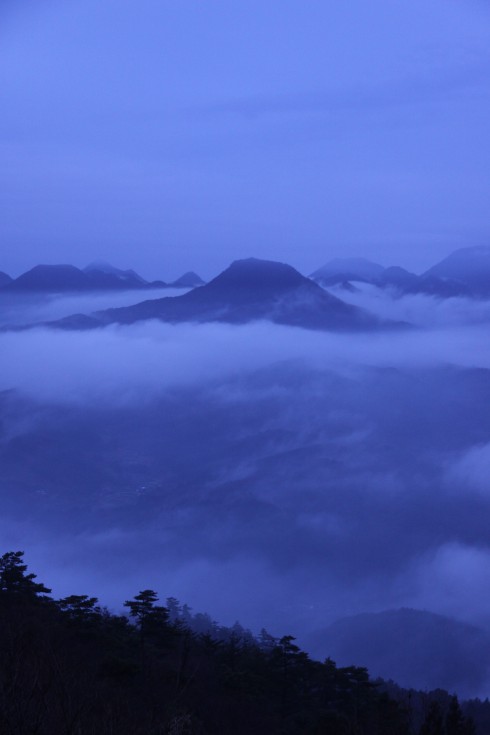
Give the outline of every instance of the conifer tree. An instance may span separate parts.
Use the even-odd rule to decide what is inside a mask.
[[[26,574],[27,566],[23,561],[24,551],[17,551],[15,552],[7,552],[0,557],[0,594],[33,597],[48,595],[52,592],[44,584],[34,581],[38,576],[32,573]]]
[[[94,619],[100,615],[101,611],[99,607],[97,607],[98,598],[85,595],[71,595],[56,601],[59,608],[69,616],[73,620],[80,622],[84,621],[87,622]]]
[[[131,600],[125,602],[124,606],[129,608],[129,615],[134,618],[138,626],[143,634],[152,632],[164,627],[167,625],[169,616],[167,608],[155,604],[158,600],[157,592],[147,589],[142,591]]]

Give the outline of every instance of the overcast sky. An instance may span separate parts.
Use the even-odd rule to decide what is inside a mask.
[[[313,0],[141,0],[137,3],[118,0],[1,0],[0,15],[0,269],[15,275],[39,262],[71,262],[79,266],[102,257],[121,267],[134,267],[148,277],[174,277],[191,267],[208,279],[234,259],[251,255],[288,261],[307,274],[332,257],[359,255],[421,271],[456,247],[490,242],[488,199],[490,184],[490,4],[481,0]]]

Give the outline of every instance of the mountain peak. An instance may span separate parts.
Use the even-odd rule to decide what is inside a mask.
[[[49,265],[41,264],[34,267],[11,282],[8,286],[14,289],[38,291],[72,291],[84,290],[87,285],[87,275],[74,266],[66,264],[61,264]]]
[[[455,250],[448,256],[424,273],[422,277],[435,277],[462,283],[476,296],[488,296],[490,292],[490,246],[481,245]]]
[[[129,307],[98,312],[95,316],[105,324],[113,322],[130,323],[146,319],[155,319],[175,323],[184,321],[199,322],[223,322],[235,324],[244,324],[252,321],[265,320],[279,324],[319,330],[342,330],[375,329],[384,327],[377,318],[358,308],[347,304],[329,293],[311,280],[303,276],[294,268],[284,263],[253,258],[235,261],[224,271],[208,283],[181,296],[146,301]]]
[[[101,274],[115,278],[122,282],[124,282],[137,287],[148,284],[146,283],[148,282],[132,269],[123,270],[115,267],[105,261],[101,260],[92,262],[83,269],[86,274],[97,277]]]
[[[197,274],[193,270],[185,273],[171,284],[173,287],[192,288],[204,285],[203,279]]]
[[[299,273],[296,269],[285,263],[254,258],[233,261],[229,267],[209,283],[216,287],[226,287],[256,291],[271,290],[286,290],[311,282]]]
[[[490,636],[484,630],[461,621],[431,612],[408,608],[403,608],[368,613],[363,613],[343,618],[309,636],[309,647],[313,654],[323,657],[326,652],[343,666],[362,660],[374,675],[396,680],[402,686],[428,689],[443,688],[460,691],[466,696],[487,684],[487,663],[490,652]]]
[[[356,280],[361,281],[374,282],[378,280],[384,270],[383,266],[362,257],[356,258],[335,258],[310,275],[312,279],[330,284]]]

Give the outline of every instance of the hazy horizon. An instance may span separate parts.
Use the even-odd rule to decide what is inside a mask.
[[[2,117],[0,127],[1,268],[15,276],[38,262],[66,262],[81,266],[99,257],[150,276],[174,278],[193,268],[207,280],[237,258],[252,256],[283,260],[307,274],[335,256],[364,256],[388,266],[394,263],[419,272],[457,247],[490,243],[487,204],[490,173],[488,79],[490,75],[490,9],[478,0],[423,0],[391,7],[381,0],[366,5],[358,0],[350,6],[271,1],[223,4],[145,0],[135,8],[110,0],[52,0],[41,3],[2,3],[0,59]]]

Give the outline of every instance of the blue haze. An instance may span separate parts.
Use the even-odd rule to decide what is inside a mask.
[[[230,624],[239,615],[245,625],[306,636],[343,616],[407,606],[459,619],[490,632],[489,575],[490,351],[488,347],[489,301],[466,298],[437,299],[427,294],[397,296],[360,283],[348,290],[340,283],[333,293],[384,318],[411,322],[416,328],[380,334],[334,335],[260,322],[240,326],[145,323],[80,332],[35,329],[0,333],[0,535],[3,548],[25,548],[30,566],[60,594],[89,592],[113,607],[145,585],[176,596]],[[435,0],[351,2],[142,0],[137,5],[109,0],[5,0],[0,6],[0,270],[15,276],[38,263],[71,263],[80,267],[99,258],[169,282],[191,268],[208,280],[237,258],[255,256],[288,262],[307,274],[337,256],[360,256],[421,272],[459,246],[489,244],[488,195],[490,180],[490,9],[478,0]],[[0,326],[32,323],[139,301],[140,294],[14,295],[7,289],[0,300]],[[489,695],[490,661],[473,693]]]
[[[365,255],[389,266],[392,262],[420,271],[456,246],[488,242],[487,194],[490,182],[489,142],[490,14],[486,2],[423,0],[400,4],[356,0],[350,4],[287,2],[206,2],[141,0],[137,7],[114,0],[51,0],[41,3],[2,3],[0,10],[0,233],[1,269],[17,274],[38,262],[72,262],[79,267],[98,257],[141,270],[146,277],[163,272],[169,279],[192,267],[208,279],[235,258],[250,255],[286,260],[306,273],[338,255]]]

